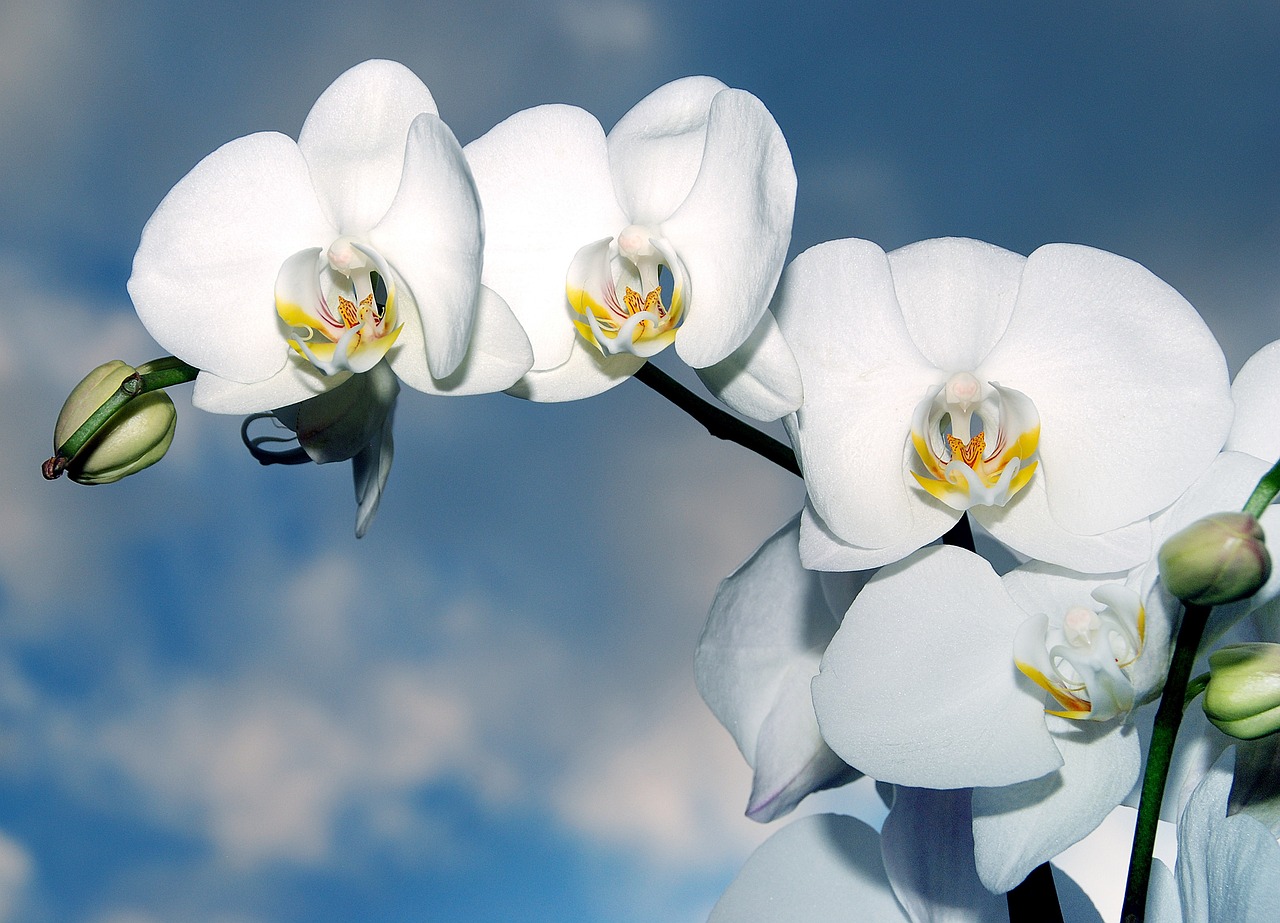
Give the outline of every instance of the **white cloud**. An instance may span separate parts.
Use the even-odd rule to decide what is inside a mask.
[[[8,835],[0,831],[0,923],[17,920],[29,885],[34,874],[34,865],[31,855],[23,845]]]
[[[691,688],[654,714],[620,716],[611,736],[604,737],[585,749],[552,792],[552,801],[567,826],[610,848],[640,852],[646,859],[663,866],[714,868],[741,859],[771,831],[743,816],[752,775],[732,742]]]
[[[586,0],[563,0],[557,7],[561,27],[582,52],[603,57],[615,58],[620,50],[631,54],[650,53],[657,34],[655,11],[647,4],[633,0],[605,0],[601,2]]]

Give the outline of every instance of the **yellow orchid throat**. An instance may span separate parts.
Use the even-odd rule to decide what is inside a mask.
[[[983,384],[970,373],[956,373],[918,405],[913,415],[910,437],[915,456],[910,472],[919,487],[952,508],[961,511],[980,505],[1003,506],[1028,484],[1038,466],[1039,416],[1030,400],[1022,393],[991,382]]]
[[[398,323],[394,275],[385,260],[374,250],[346,237],[337,239],[325,252],[318,248],[302,251],[289,258],[282,267],[276,282],[276,312],[288,329],[288,341],[297,353],[326,375],[345,371],[365,373],[386,356],[397,340],[402,325]]]
[[[574,325],[580,336],[606,356],[625,353],[645,358],[655,355],[673,342],[684,317],[688,294],[688,284],[683,265],[669,245],[646,228],[632,225],[622,231],[616,240],[607,238],[582,248],[571,263],[566,282],[566,293]],[[671,283],[666,301],[659,277],[663,266],[671,273]]]

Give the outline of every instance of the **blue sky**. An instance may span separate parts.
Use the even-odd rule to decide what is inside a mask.
[[[1052,240],[1098,245],[1142,262],[1199,307],[1235,368],[1280,330],[1280,10],[1272,3],[952,4],[587,2],[201,4],[0,0],[0,263],[9,286],[7,334],[1,338],[0,529],[0,921],[256,923],[364,920],[698,921],[764,831],[742,818],[749,773],[692,688],[692,653],[716,584],[797,509],[802,492],[789,476],[705,435],[637,383],[575,405],[535,406],[507,397],[429,399],[406,391],[397,410],[397,462],[375,527],[357,544],[347,467],[262,469],[238,445],[238,420],[194,412],[180,393],[176,445],[161,466],[109,489],[44,484],[37,474],[62,397],[87,369],[112,357],[138,362],[160,354],[131,313],[124,286],[143,222],[173,183],[218,144],[259,129],[296,133],[313,100],[342,70],[371,56],[403,61],[431,87],[443,117],[465,143],[518,109],[546,102],[577,103],[609,124],[664,81],[703,72],[759,95],[786,133],[800,180],[792,254],[828,238],[865,236],[888,248],[934,236],[974,236],[1024,253]]]

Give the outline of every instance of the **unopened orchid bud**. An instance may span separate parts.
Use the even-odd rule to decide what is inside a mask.
[[[1271,558],[1264,542],[1263,530],[1255,517],[1245,512],[1223,512],[1203,518],[1171,536],[1160,548],[1158,559],[1160,576],[1167,589],[1175,596],[1187,603],[1212,606],[1233,602],[1253,595],[1270,578]]]
[[[176,409],[163,389],[144,393],[132,399],[106,421],[92,438],[66,462],[64,471],[71,479],[84,484],[112,483],[152,465],[163,457],[172,441],[176,423]],[[55,426],[54,445],[56,452],[109,399],[119,390],[122,383],[136,373],[135,369],[119,360],[113,360],[94,369],[75,387],[64,404]]]
[[[1209,655],[1210,677],[1203,702],[1204,711],[1211,722],[1226,734],[1241,739],[1255,739],[1280,730],[1280,644],[1255,642],[1227,646]]]

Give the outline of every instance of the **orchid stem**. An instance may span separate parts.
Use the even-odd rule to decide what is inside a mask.
[[[1280,492],[1280,461],[1277,462],[1261,479],[1242,510],[1258,519]]]
[[[1169,671],[1154,723],[1143,782],[1127,882],[1121,916],[1122,923],[1140,923],[1144,920],[1156,833],[1175,740],[1184,712],[1189,679],[1211,606],[1188,604],[1185,609]]]
[[[127,404],[140,395],[194,380],[199,370],[172,356],[154,360],[137,367],[134,374],[124,379],[116,391],[56,450],[55,455],[42,464],[43,476],[49,480],[58,479],[68,464],[97,434],[101,428]]]
[[[651,363],[646,363],[633,377],[674,404],[703,426],[712,436],[739,444],[798,477],[802,475],[794,450],[696,395]]]

